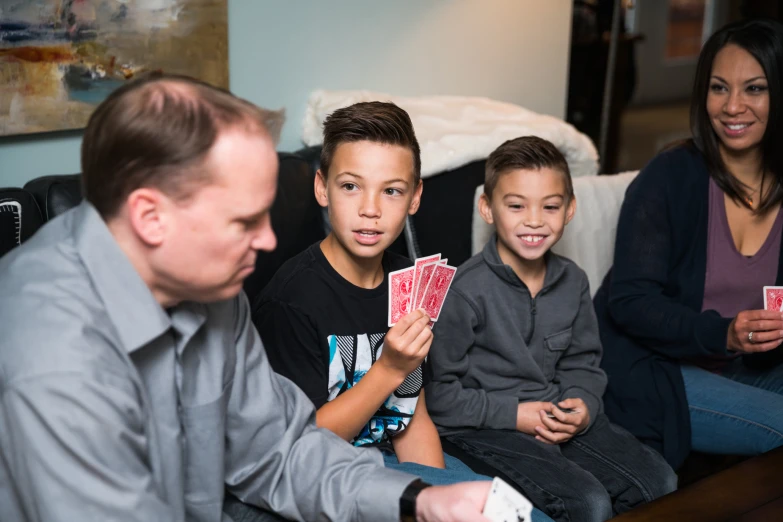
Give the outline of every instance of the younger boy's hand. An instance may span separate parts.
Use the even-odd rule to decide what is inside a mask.
[[[549,418],[543,409],[539,413],[544,427],[536,427],[536,439],[549,444],[560,444],[570,439],[581,432],[588,426],[590,419],[589,412],[583,399],[573,398],[559,402],[557,406],[551,409],[551,413],[555,418]],[[573,410],[573,413],[567,413],[561,410]]]
[[[551,411],[555,406],[549,402],[523,402],[518,404],[516,427],[517,431],[531,435],[537,435],[536,429],[543,426],[539,412],[542,411]]]
[[[423,310],[417,309],[402,318],[393,326],[389,330],[385,336],[381,355],[377,362],[382,365],[403,380],[420,365],[428,353],[433,339],[432,331],[428,326],[430,318]]]

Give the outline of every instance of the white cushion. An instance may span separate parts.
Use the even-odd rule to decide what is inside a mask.
[[[318,90],[310,94],[303,124],[302,140],[308,146],[322,145],[323,141],[323,124],[325,117],[337,109],[357,103],[376,100],[393,102],[406,111],[411,118],[421,150],[421,177],[425,178],[446,172],[487,156],[506,140],[528,135],[534,135],[552,142],[566,158],[573,177],[596,175],[598,171],[598,154],[591,139],[560,118],[535,112],[516,105],[480,97],[452,96],[441,95],[405,97],[370,91],[356,91],[344,90],[334,91]]]
[[[575,216],[567,226],[562,238],[554,247],[553,251],[574,261],[587,273],[592,295],[596,292],[602,280],[612,265],[617,224],[620,209],[627,187],[639,171],[634,171],[613,175],[574,178],[573,182],[577,205]],[[477,209],[479,197],[483,191],[483,185],[478,187],[475,194],[472,224],[472,251],[474,255],[482,249],[493,233],[494,227],[485,223]]]

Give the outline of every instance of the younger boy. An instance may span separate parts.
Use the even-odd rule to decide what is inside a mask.
[[[432,380],[425,389],[432,417],[445,439],[444,445],[476,470],[509,478],[534,504],[556,520],[601,521],[676,489],[676,476],[660,455],[638,442],[631,434],[610,423],[603,413],[602,398],[607,379],[599,365],[602,350],[586,274],[571,261],[550,252],[574,214],[576,206],[568,165],[562,155],[550,142],[532,136],[506,141],[487,159],[485,187],[478,208],[485,222],[496,226],[496,233],[483,250],[459,268],[440,316],[430,357]]]
[[[408,113],[390,103],[360,103],[336,111],[326,119],[320,168],[315,179],[316,200],[328,210],[332,233],[283,265],[255,303],[253,319],[259,331],[273,369],[301,387],[316,405],[316,423],[358,446],[377,446],[384,454],[386,465],[418,475],[431,485],[483,479],[458,460],[444,455],[436,429],[428,415],[424,397],[422,364],[433,340],[427,317],[420,309],[408,314],[390,329],[387,324],[388,273],[411,266],[409,259],[385,251],[402,232],[407,215],[417,212],[422,191],[419,148]]]

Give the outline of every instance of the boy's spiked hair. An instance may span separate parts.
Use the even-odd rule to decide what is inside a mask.
[[[334,111],[324,120],[324,138],[320,160],[320,171],[327,178],[329,168],[338,145],[351,142],[368,141],[382,144],[402,146],[411,150],[414,162],[414,186],[419,183],[421,170],[420,149],[409,114],[392,102],[362,102]]]
[[[574,196],[572,180],[567,162],[564,156],[550,141],[534,136],[525,136],[506,141],[490,154],[486,162],[485,173],[484,194],[490,199],[500,176],[512,170],[539,170],[543,168],[548,168],[562,173],[565,182],[566,200],[571,201]]]

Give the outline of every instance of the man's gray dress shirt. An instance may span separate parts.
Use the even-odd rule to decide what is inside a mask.
[[[166,311],[156,301],[91,204],[85,203],[46,225],[25,244],[0,259],[0,521],[221,521],[225,486],[240,499],[299,520],[399,520],[399,496],[414,477],[383,468],[380,452],[355,448],[327,431],[315,428],[313,404],[294,384],[272,372],[250,317],[246,296],[211,304],[184,303]]]

